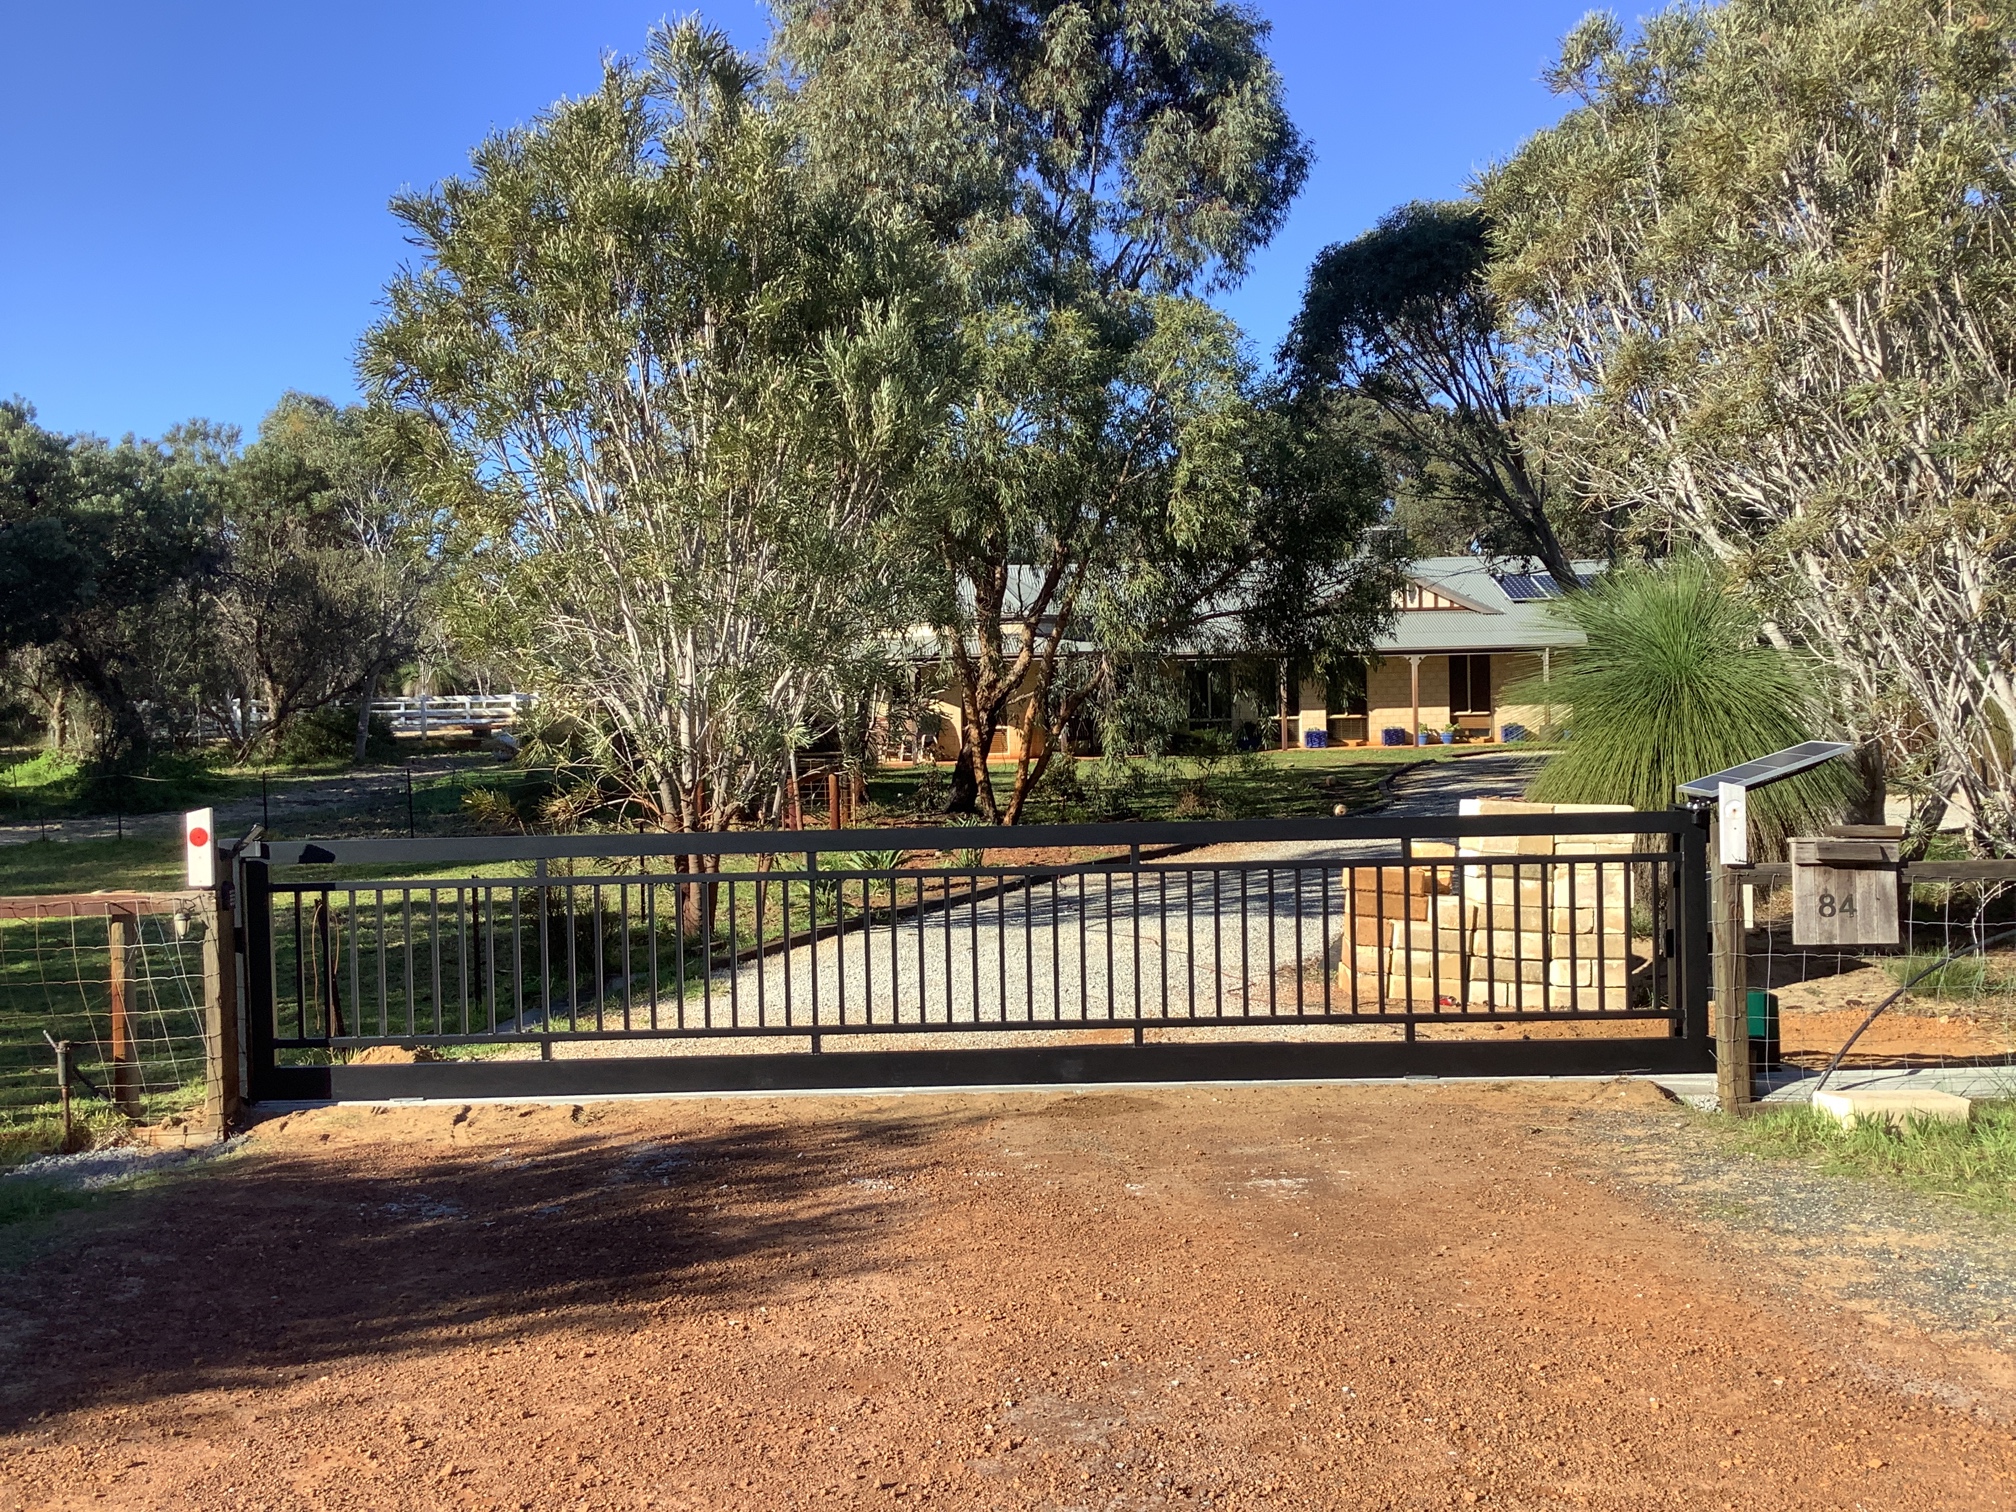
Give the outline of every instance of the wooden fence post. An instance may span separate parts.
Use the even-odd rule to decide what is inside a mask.
[[[227,1138],[242,1111],[237,1000],[235,930],[231,909],[221,906],[219,893],[213,890],[204,896],[201,917],[205,920],[204,969],[206,1088],[206,1122],[220,1140]]]
[[[1714,867],[1711,906],[1713,937],[1713,976],[1718,1106],[1726,1113],[1745,1112],[1753,1103],[1747,992],[1747,943],[1742,904],[1742,870],[1718,863]]]
[[[109,970],[111,1083],[113,1103],[126,1115],[137,1118],[142,1112],[140,1097],[140,1068],[134,1050],[129,997],[131,961],[129,952],[138,935],[138,912],[121,907],[107,910]]]

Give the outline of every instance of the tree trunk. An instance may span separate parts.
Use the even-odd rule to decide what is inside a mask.
[[[361,685],[354,748],[354,764],[361,765],[366,759],[370,731],[369,727],[370,711],[381,675],[380,667],[375,663],[367,673]]]
[[[946,809],[951,814],[981,813],[990,823],[1001,824],[1002,818],[987,765],[987,758],[995,734],[1003,725],[999,710],[1006,696],[983,704],[969,694],[966,699],[961,731],[961,748],[951,776],[951,793]]]

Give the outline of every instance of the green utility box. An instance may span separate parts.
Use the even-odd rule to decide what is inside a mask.
[[[1748,1037],[1750,1042],[1750,1059],[1753,1070],[1775,1070],[1782,1065],[1780,1033],[1780,1007],[1777,995],[1760,989],[1752,989],[1747,992]]]

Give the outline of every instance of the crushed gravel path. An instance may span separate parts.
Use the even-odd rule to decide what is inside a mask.
[[[1681,1221],[1711,1224],[1716,1241],[1801,1278],[1834,1308],[1935,1333],[2016,1344],[2016,1225],[1886,1181],[1832,1176],[1799,1159],[1775,1159],[1731,1151],[1706,1118],[1633,1108],[1599,1112],[1584,1128],[1585,1156],[1594,1153],[1592,1169]]]
[[[1141,869],[1082,874],[947,907],[927,895],[924,908],[898,924],[861,928],[717,975],[704,996],[688,996],[687,1011],[713,1022],[774,1022],[787,1003],[802,1018],[813,1011],[895,1024],[1032,1024],[1099,1017],[1235,1015],[1295,1012],[1293,979],[1303,974],[1304,1003],[1312,1013],[1322,1011],[1323,962],[1342,921],[1336,862],[1394,852],[1390,841],[1319,841],[1204,847]],[[1454,815],[1463,797],[1517,793],[1542,758],[1496,752],[1408,770],[1396,779],[1382,816]],[[571,1043],[562,1053],[571,1059],[664,1054],[662,1041],[640,1040]],[[846,907],[859,908],[861,883],[842,883]],[[1251,870],[1252,862],[1279,862],[1278,868]]]

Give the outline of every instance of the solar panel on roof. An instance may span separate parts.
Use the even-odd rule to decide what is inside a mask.
[[[1509,599],[1515,602],[1529,602],[1559,597],[1559,590],[1551,574],[1544,573],[1507,574],[1497,580]]]

